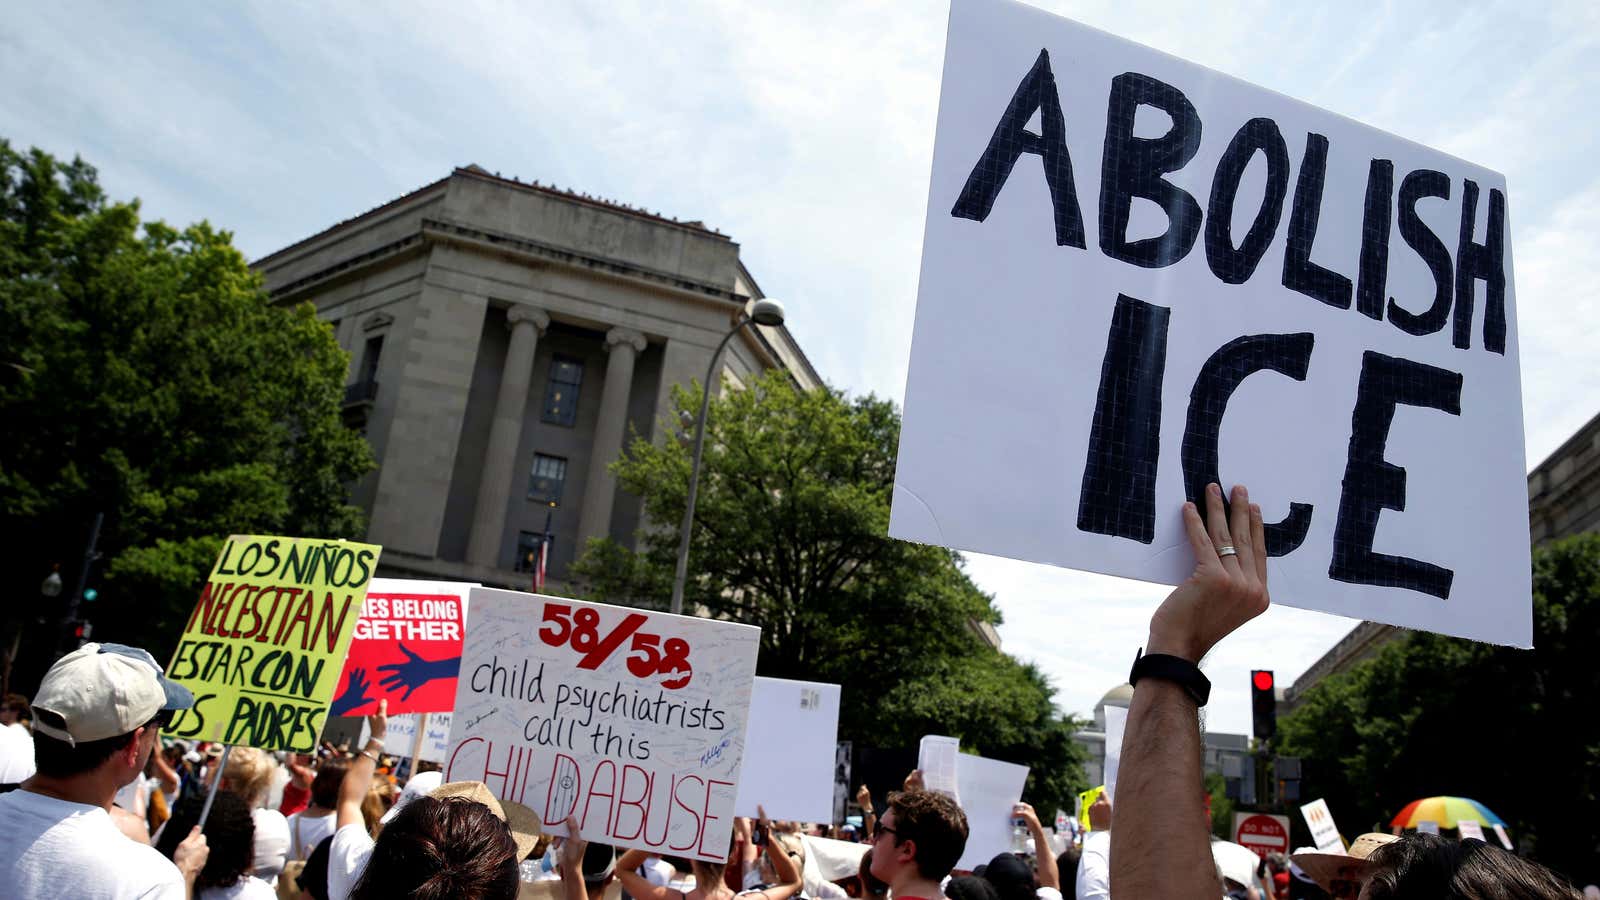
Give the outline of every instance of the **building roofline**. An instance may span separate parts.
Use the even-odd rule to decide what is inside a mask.
[[[389,211],[416,198],[420,195],[442,187],[448,182],[450,176],[446,176],[409,192],[355,216],[340,221],[309,236],[254,260],[250,265],[254,268],[258,268],[339,230]]]
[[[1583,436],[1600,422],[1600,411],[1598,413],[1577,429],[1553,451],[1548,454],[1539,464],[1531,468],[1528,473],[1530,475],[1546,467],[1565,455],[1575,448],[1579,440]]]
[[[429,183],[357,215],[340,221],[309,236],[254,260],[251,266],[260,267],[346,227],[380,215],[408,202],[425,193],[443,187],[454,177],[467,177],[564,200],[576,204],[618,213],[710,238],[737,245],[731,238],[697,220],[685,222],[618,202],[534,182],[525,182],[491,173],[474,163],[464,167],[455,167],[449,175]]]

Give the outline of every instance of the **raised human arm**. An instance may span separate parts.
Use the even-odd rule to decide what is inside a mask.
[[[378,712],[368,717],[370,736],[365,746],[346,771],[339,790],[336,817],[336,828],[342,828],[348,825],[365,823],[360,810],[370,788],[379,757],[383,749],[387,723],[387,700],[380,700]]]
[[[1052,846],[1033,807],[1026,803],[1017,803],[1014,809],[1014,814],[1022,817],[1034,842],[1036,862],[1036,877],[1039,887],[1048,887],[1060,890],[1061,886],[1058,868]]]
[[[764,848],[768,858],[771,862],[776,882],[762,891],[767,900],[787,900],[802,889],[802,876],[799,868],[788,851],[787,846],[772,837],[772,826],[763,808],[758,804],[759,826],[768,836]]]
[[[643,850],[633,849],[623,854],[616,862],[615,871],[622,884],[622,889],[637,900],[668,900],[672,894],[678,892],[651,883],[636,871],[648,858],[648,854]]]
[[[1222,894],[1209,844],[1203,808],[1202,747],[1196,703],[1180,684],[1153,676],[1141,679],[1135,688],[1126,724],[1115,800],[1115,826],[1111,831],[1111,895],[1121,900],[1190,898],[1213,900]],[[1182,519],[1197,563],[1193,574],[1167,597],[1152,617],[1146,653],[1173,655],[1196,665],[1217,642],[1268,607],[1264,531],[1259,507],[1250,504],[1244,487],[1234,487],[1231,518],[1225,514],[1219,485],[1207,487],[1205,521],[1193,504],[1185,503]],[[1218,552],[1231,546],[1236,553]]]
[[[863,811],[863,828],[860,838],[861,842],[871,844],[874,840],[874,831],[876,820],[870,790],[867,785],[863,784],[858,787],[856,795],[856,801]]]
[[[565,900],[587,900],[587,893],[582,866],[588,842],[579,836],[579,827],[574,817],[569,814],[565,821],[568,832],[567,836],[563,838],[560,850],[561,876]]]

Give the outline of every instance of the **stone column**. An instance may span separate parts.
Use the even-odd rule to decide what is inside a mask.
[[[607,332],[606,345],[610,357],[607,365],[598,418],[588,466],[579,525],[578,554],[582,552],[590,538],[608,536],[616,486],[615,477],[608,467],[620,456],[626,431],[630,389],[637,355],[646,345],[646,338],[637,331],[618,327]]]
[[[532,377],[532,369],[538,337],[549,325],[549,314],[532,306],[514,305],[507,311],[507,322],[512,334],[499,386],[488,444],[485,453],[467,552],[467,562],[490,567],[498,565],[513,480],[522,469],[517,455]]]

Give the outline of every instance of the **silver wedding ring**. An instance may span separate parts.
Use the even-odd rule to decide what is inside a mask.
[[[1231,545],[1224,545],[1217,550],[1219,557],[1235,556],[1237,555],[1237,551],[1235,547]]]

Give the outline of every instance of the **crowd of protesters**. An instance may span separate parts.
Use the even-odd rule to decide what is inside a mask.
[[[1116,797],[1101,796],[1087,811],[1092,829],[1060,850],[1027,803],[1013,807],[1031,850],[1002,853],[970,872],[956,870],[969,838],[967,816],[950,796],[924,789],[918,772],[880,802],[863,786],[857,795],[863,819],[837,828],[738,818],[725,861],[684,860],[544,835],[533,810],[498,798],[481,782],[448,782],[424,764],[405,772],[387,752],[385,706],[369,719],[369,737],[358,749],[323,744],[316,755],[281,755],[248,748],[160,740],[159,731],[195,699],[144,650],[113,644],[86,644],[51,667],[33,700],[7,695],[0,709],[0,897],[373,900],[392,897],[680,900],[1030,900],[1168,898],[1295,900],[1299,898],[1580,898],[1557,874],[1480,840],[1452,840],[1429,834],[1363,835],[1345,852],[1278,854],[1240,868],[1218,863],[1203,806],[1199,712],[1209,689],[1197,664],[1220,640],[1267,607],[1265,544],[1259,508],[1237,487],[1228,513],[1214,484],[1204,511],[1186,503],[1183,513],[1197,567],[1157,610],[1133,682]],[[815,857],[836,843],[852,849],[824,867]]]

